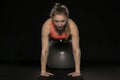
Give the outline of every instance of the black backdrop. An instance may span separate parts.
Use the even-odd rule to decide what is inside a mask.
[[[55,2],[57,2],[56,0],[52,0],[34,1],[36,0],[30,1],[19,1],[14,0],[10,1],[1,1],[1,25],[0,23],[1,31],[1,36],[0,41],[1,39],[0,60],[3,61],[25,61],[23,60],[32,61],[39,61],[40,59],[41,45],[40,39],[41,29],[42,25],[47,18],[49,18],[49,13]],[[70,13],[70,18],[72,18],[76,23],[78,27],[80,35],[80,45],[82,56],[82,61],[110,61],[108,62],[115,61],[113,62],[120,61],[119,55],[120,57],[120,43],[119,32],[120,34],[118,27],[119,27],[117,23],[119,22],[118,19],[120,11],[119,12],[120,6],[120,5],[114,3],[110,1],[109,2],[104,0],[105,1],[82,1],[78,2],[77,0],[72,1],[68,0],[69,1],[63,1],[59,2],[62,3],[66,5],[69,9]]]

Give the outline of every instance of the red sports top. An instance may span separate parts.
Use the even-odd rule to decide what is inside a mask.
[[[53,23],[51,21],[50,28],[50,37],[56,39],[65,39],[67,35],[66,34],[65,32],[60,35],[55,32],[55,28]]]

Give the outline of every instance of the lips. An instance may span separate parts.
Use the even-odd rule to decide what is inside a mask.
[[[58,27],[58,29],[62,29],[62,27]]]
[[[63,27],[59,27],[57,28],[61,28]]]

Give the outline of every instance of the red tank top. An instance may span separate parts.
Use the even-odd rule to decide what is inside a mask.
[[[51,21],[50,28],[50,37],[54,38],[55,39],[65,39],[66,37],[66,33],[65,32],[60,35],[59,35],[55,32],[55,28],[52,22]]]

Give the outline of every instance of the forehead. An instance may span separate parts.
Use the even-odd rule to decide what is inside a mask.
[[[56,20],[65,20],[67,17],[64,15],[63,15],[58,14],[54,16],[53,19]]]

